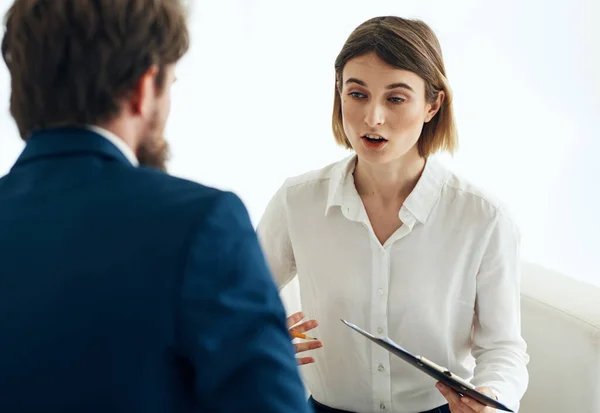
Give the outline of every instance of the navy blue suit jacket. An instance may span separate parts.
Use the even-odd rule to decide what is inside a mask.
[[[0,180],[0,412],[22,413],[169,412],[308,412],[308,408],[279,296],[268,270],[245,207],[237,196],[149,169],[133,167],[115,146],[99,135],[83,129],[65,128],[40,132],[31,137],[11,172]]]

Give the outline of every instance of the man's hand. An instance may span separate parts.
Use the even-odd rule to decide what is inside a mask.
[[[298,312],[287,318],[288,328],[290,332],[303,333],[311,330],[318,326],[318,322],[315,320],[308,320],[301,324],[297,324],[306,317],[303,312]],[[302,352],[319,348],[323,346],[322,342],[318,340],[313,340],[295,344],[295,349],[296,353]],[[297,359],[299,365],[314,363],[314,357],[302,357]]]
[[[485,406],[470,398],[466,397],[462,397],[454,391],[441,383],[437,383],[436,387],[448,402],[451,413],[495,413],[496,409]],[[490,388],[486,387],[480,387],[476,390],[496,400],[496,396]]]

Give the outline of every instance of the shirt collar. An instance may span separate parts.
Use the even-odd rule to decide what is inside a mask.
[[[119,149],[128,160],[135,166],[139,166],[139,162],[134,152],[131,147],[127,144],[123,140],[113,133],[105,129],[95,125],[86,125],[85,128],[94,132],[100,135],[106,139]]]
[[[450,175],[449,171],[436,159],[429,157],[426,161],[424,170],[415,187],[404,202],[403,206],[420,222],[425,223],[441,195],[442,190]]]
[[[355,154],[339,162],[332,170],[329,182],[328,197],[325,211],[325,215],[327,215],[331,208],[337,206],[348,206],[348,198],[354,202],[359,196],[354,185],[353,174],[355,168],[357,156]]]
[[[332,207],[340,206],[344,215],[351,220],[359,221],[367,219],[364,207],[358,207],[362,202],[354,184],[353,174],[356,164],[357,156],[355,154],[338,163],[333,169],[330,176],[328,196],[325,212],[326,216]],[[420,222],[425,223],[439,198],[443,187],[449,176],[448,170],[435,159],[429,157],[426,161],[423,172],[415,187],[404,202],[403,207]]]

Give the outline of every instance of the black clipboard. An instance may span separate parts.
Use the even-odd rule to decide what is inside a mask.
[[[484,405],[508,412],[514,412],[501,403],[477,391],[473,385],[467,381],[453,374],[446,368],[438,365],[423,357],[412,354],[392,341],[387,337],[378,338],[374,336],[366,331],[347,321],[342,319],[341,321],[349,327],[366,337],[370,340],[407,362],[436,380],[443,383],[448,387],[452,389],[462,396],[465,396],[473,399]]]

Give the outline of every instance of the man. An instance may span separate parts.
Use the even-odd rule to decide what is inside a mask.
[[[268,271],[244,205],[237,196],[164,174],[167,146],[162,135],[169,108],[175,65],[188,49],[188,34],[183,8],[177,0],[16,0],[8,12],[1,51],[11,76],[10,111],[27,146],[8,175],[0,179],[0,412],[83,412],[307,412],[307,406],[279,296]]]

